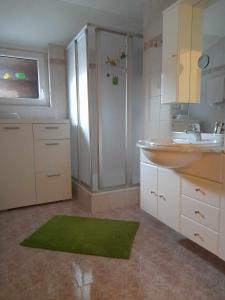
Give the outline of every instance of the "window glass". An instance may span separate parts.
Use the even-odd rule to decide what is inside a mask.
[[[39,92],[38,71],[38,61],[33,59],[28,59],[15,57],[5,56],[0,56],[0,97],[9,98],[26,98],[39,99]]]

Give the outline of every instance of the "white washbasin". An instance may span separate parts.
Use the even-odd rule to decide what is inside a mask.
[[[221,151],[221,143],[218,142],[209,138],[205,139],[201,141],[191,141],[187,139],[178,139],[174,138],[171,140],[152,140],[148,141],[146,140],[142,140],[138,141],[137,146],[142,149],[143,153],[150,161],[156,165],[175,169],[183,168],[191,164],[195,161],[200,159],[205,152],[217,152]]]

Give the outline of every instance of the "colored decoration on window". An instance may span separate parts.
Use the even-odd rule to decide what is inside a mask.
[[[3,75],[3,79],[6,80],[10,79],[10,74],[7,72],[6,71]]]
[[[26,75],[24,73],[20,72],[19,72],[15,74],[16,78],[20,80],[25,80],[26,79]]]

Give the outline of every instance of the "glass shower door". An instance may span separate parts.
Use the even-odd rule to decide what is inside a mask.
[[[126,92],[127,78],[126,68],[127,70],[127,60],[126,56],[127,48],[127,39],[125,35],[99,30],[97,31],[98,71],[98,90],[99,112],[99,156],[100,188],[103,189],[126,185],[127,169],[126,152],[127,134],[126,136],[127,127],[127,96]]]

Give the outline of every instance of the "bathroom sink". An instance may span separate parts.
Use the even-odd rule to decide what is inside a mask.
[[[200,159],[205,152],[217,151],[221,151],[221,144],[211,139],[204,139],[200,141],[191,141],[187,139],[178,139],[174,138],[171,140],[152,140],[148,141],[146,140],[142,140],[138,141],[137,146],[142,149],[144,155],[153,163],[159,166],[174,169],[184,168],[185,167]]]
[[[179,144],[191,144],[195,145],[198,144],[207,147],[213,146],[211,147],[218,146],[223,146],[224,140],[224,134],[217,134],[205,133],[201,133],[201,140],[196,140],[195,135],[189,132],[189,133],[185,132],[172,132],[172,134],[171,138],[174,143]]]

